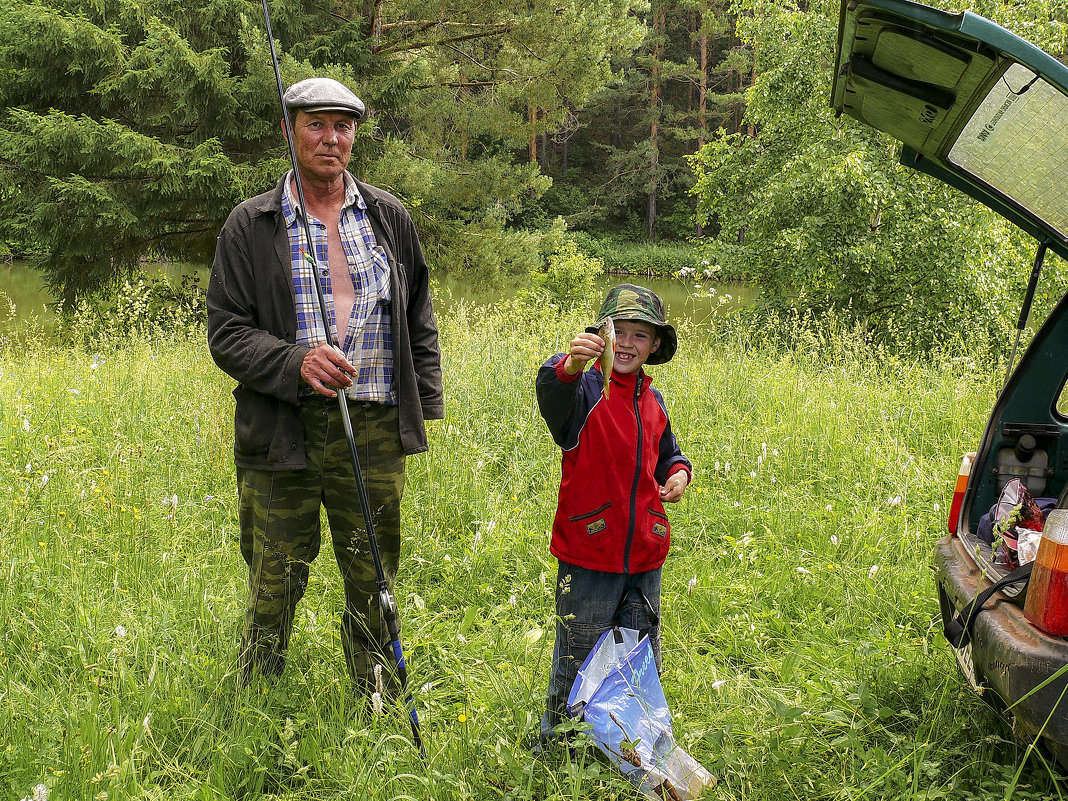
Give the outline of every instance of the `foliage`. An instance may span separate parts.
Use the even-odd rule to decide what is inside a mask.
[[[593,302],[596,291],[596,278],[605,272],[603,260],[586,255],[572,239],[565,239],[558,244],[547,257],[544,267],[530,273],[531,287],[521,292],[517,300],[520,306],[550,308],[562,313],[571,313],[578,309],[588,309]]]
[[[895,143],[870,129],[846,119],[833,120],[828,101],[835,41],[837,4],[829,1],[804,10],[739,3],[739,30],[761,54],[761,73],[748,95],[746,118],[759,133],[755,135],[721,133],[693,158],[700,218],[716,231],[707,253],[713,268],[745,271],[761,286],[757,313],[788,311],[845,317],[863,325],[876,340],[922,350],[958,337],[969,339],[1007,339],[1030,267],[1019,259],[1018,235],[996,215],[944,185],[897,164]]]
[[[603,261],[605,272],[614,275],[670,277],[693,274],[702,268],[703,255],[690,243],[661,243],[654,245],[648,243],[628,241],[609,236],[594,236],[579,230],[570,235],[583,251]],[[734,281],[742,277],[737,274],[729,275],[720,273],[716,281]]]
[[[48,253],[42,267],[66,303],[130,276],[143,255],[207,261],[223,219],[236,202],[271,187],[288,165],[278,126],[278,101],[261,14],[248,0],[0,0],[0,150],[1,238],[14,243],[40,243]],[[437,262],[494,272],[528,250],[528,237],[503,227],[525,197],[540,194],[549,184],[533,165],[516,163],[513,154],[534,134],[559,124],[568,104],[582,104],[609,76],[609,58],[636,45],[639,27],[629,13],[633,0],[595,3],[532,1],[519,16],[505,0],[470,5],[416,0],[389,4],[276,0],[271,10],[285,84],[319,73],[345,81],[369,101],[374,115],[359,131],[351,169],[396,193],[409,204]],[[532,124],[527,111],[532,104],[541,112]]]
[[[142,275],[126,281],[114,292],[82,298],[73,309],[62,317],[61,334],[65,339],[89,350],[108,350],[127,345],[134,340],[148,341],[202,339],[206,316],[205,292],[194,275],[186,275],[177,286],[165,276],[146,277]]]
[[[288,666],[280,680],[235,688],[235,643],[246,590],[236,533],[232,456],[232,382],[213,366],[201,342],[134,341],[100,355],[81,349],[0,350],[0,523],[0,560],[10,576],[1,586],[0,788],[17,799],[44,782],[53,798],[138,798],[391,799],[636,800],[633,789],[588,749],[531,756],[551,654],[554,565],[544,538],[555,507],[560,456],[535,412],[532,373],[587,318],[547,311],[519,329],[505,313],[459,305],[441,320],[448,418],[431,427],[431,451],[409,460],[403,523],[408,534],[398,587],[405,647],[430,758],[421,765],[400,709],[372,719],[353,698],[335,633],[342,605],[340,579],[328,553],[319,558],[298,613]],[[960,678],[938,628],[926,557],[943,524],[960,452],[975,448],[1001,372],[984,361],[959,356],[911,361],[873,350],[844,330],[783,349],[752,331],[727,327],[713,340],[684,325],[681,351],[667,366],[651,368],[671,410],[673,429],[697,467],[697,479],[672,515],[674,547],[663,572],[664,679],[679,742],[719,777],[716,799],[781,799],[785,788],[816,801],[846,798],[945,799],[1004,798],[1024,752]],[[1012,799],[1057,797],[1051,774],[1032,753]]]

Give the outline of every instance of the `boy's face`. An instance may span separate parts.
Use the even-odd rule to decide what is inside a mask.
[[[614,320],[616,340],[613,371],[623,374],[633,373],[640,369],[649,357],[661,344],[656,327],[643,321],[623,320]]]

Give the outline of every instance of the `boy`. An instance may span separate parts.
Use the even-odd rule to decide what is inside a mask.
[[[536,385],[539,408],[556,443],[563,449],[562,476],[550,550],[559,561],[556,591],[556,638],[545,713],[541,725],[542,746],[554,738],[553,729],[567,714],[566,703],[579,669],[602,633],[616,625],[648,631],[658,672],[661,666],[659,621],[661,569],[670,545],[670,526],[662,503],[679,501],[691,479],[692,467],[675,442],[662,396],[653,387],[642,366],[668,362],[677,350],[676,330],[666,322],[662,300],[650,290],[625,283],[610,289],[597,319],[612,318],[617,336],[609,393],[605,393],[600,364],[584,372],[586,365],[600,356],[607,345],[592,327],[574,337],[568,353],[554,355],[539,370]]]

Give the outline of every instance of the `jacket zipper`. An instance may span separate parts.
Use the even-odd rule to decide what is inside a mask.
[[[642,466],[642,453],[643,431],[639,408],[639,397],[642,386],[642,378],[639,374],[636,381],[633,404],[637,425],[636,467],[630,495],[630,501],[628,530],[623,559],[623,572],[628,575],[630,571],[630,554],[636,526],[636,514],[637,492]]]

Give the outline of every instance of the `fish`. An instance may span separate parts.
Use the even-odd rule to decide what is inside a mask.
[[[603,394],[606,400],[609,398],[610,382],[614,361],[614,352],[616,337],[613,321],[611,317],[607,317],[600,323],[597,334],[605,343],[604,349],[598,360],[603,377]]]

